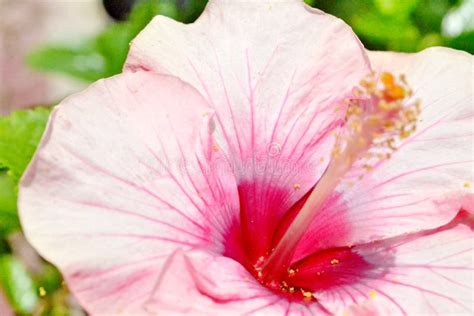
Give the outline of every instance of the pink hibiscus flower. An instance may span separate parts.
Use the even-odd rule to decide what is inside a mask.
[[[469,314],[473,313],[473,230],[472,208],[473,60],[471,55],[437,47],[417,54],[367,53],[349,27],[338,19],[305,6],[302,1],[213,1],[195,24],[186,25],[158,16],[133,42],[124,74],[97,82],[84,92],[68,98],[54,110],[43,140],[21,183],[19,205],[25,234],[38,251],[62,270],[66,281],[87,311],[96,315],[320,315],[329,314],[382,315]]]

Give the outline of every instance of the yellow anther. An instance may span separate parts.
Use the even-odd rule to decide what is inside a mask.
[[[44,287],[39,287],[38,292],[39,292],[39,296],[42,297],[46,296],[47,293]]]
[[[295,292],[295,288],[293,287],[289,287],[288,289],[290,293],[294,293]]]
[[[396,150],[397,149],[395,145],[395,139],[392,138],[388,140],[387,143],[388,147],[393,150]]]
[[[363,168],[368,171],[371,171],[373,168],[373,166],[366,164],[362,166],[364,167]]]
[[[289,276],[293,276],[297,273],[296,272],[295,270],[290,268],[289,270],[288,268],[288,274]]]
[[[469,188],[470,186],[470,182],[466,181],[465,181],[463,185],[465,188]]]
[[[361,122],[357,120],[353,120],[350,124],[350,127],[354,132],[359,133],[362,129]]]
[[[401,99],[405,98],[406,94],[406,90],[401,86],[399,85],[395,85],[393,86],[388,87],[383,91],[383,95],[386,100],[393,101],[401,100]]]
[[[394,85],[395,81],[394,77],[391,73],[385,72],[384,71],[381,75],[380,79],[382,83],[386,86],[390,86]]]
[[[339,260],[337,259],[333,259],[329,262],[333,265],[335,265],[339,263]]]

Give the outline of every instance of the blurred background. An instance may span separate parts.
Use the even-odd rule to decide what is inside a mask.
[[[204,9],[207,1],[202,0],[0,0],[0,315],[85,315],[69,293],[57,270],[45,262],[29,247],[22,234],[18,219],[16,205],[18,181],[32,156],[40,138],[49,114],[49,108],[70,93],[81,90],[91,82],[120,72],[128,51],[129,43],[155,15],[161,14],[186,23],[194,21]],[[430,46],[446,46],[474,53],[474,0],[305,0],[308,4],[341,18],[351,26],[368,49],[414,52]]]

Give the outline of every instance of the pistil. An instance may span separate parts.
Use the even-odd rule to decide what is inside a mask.
[[[365,159],[364,170],[369,171],[374,160],[388,159],[396,148],[397,141],[407,137],[415,131],[417,117],[420,113],[419,102],[409,102],[411,92],[403,76],[397,79],[391,73],[382,73],[379,78],[372,74],[360,82],[360,87],[354,88],[354,98],[348,101],[345,125],[338,136],[328,167],[299,212],[282,237],[270,253],[269,257],[257,263],[255,267],[259,277],[264,282],[272,282],[281,278],[282,274],[292,270],[290,266],[292,257],[297,245],[317,215],[323,204],[341,182],[344,177],[359,159]]]

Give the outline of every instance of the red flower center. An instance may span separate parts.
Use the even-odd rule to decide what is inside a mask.
[[[337,199],[335,189],[341,182],[345,175],[357,160],[364,159],[367,173],[373,160],[388,159],[396,141],[409,135],[416,129],[416,118],[419,113],[419,106],[417,102],[407,104],[406,100],[411,94],[402,75],[399,83],[390,73],[384,73],[377,79],[374,74],[361,81],[361,87],[354,90],[355,99],[348,101],[346,123],[338,137],[331,161],[318,183],[297,202],[282,213],[281,208],[288,194],[288,189],[274,188],[269,182],[259,186],[254,182],[243,182],[239,184],[240,210],[240,222],[232,227],[228,236],[225,255],[233,258],[245,266],[263,285],[291,299],[313,302],[318,301],[314,294],[326,291],[334,287],[355,282],[367,273],[375,268],[350,246],[329,248],[310,245],[312,251],[299,258],[294,258],[295,252],[312,223],[324,207],[331,207],[332,199]],[[255,210],[253,205],[266,205],[266,210]],[[261,193],[261,187],[269,189]],[[293,190],[301,189],[296,184]],[[342,244],[336,240],[333,244]]]

